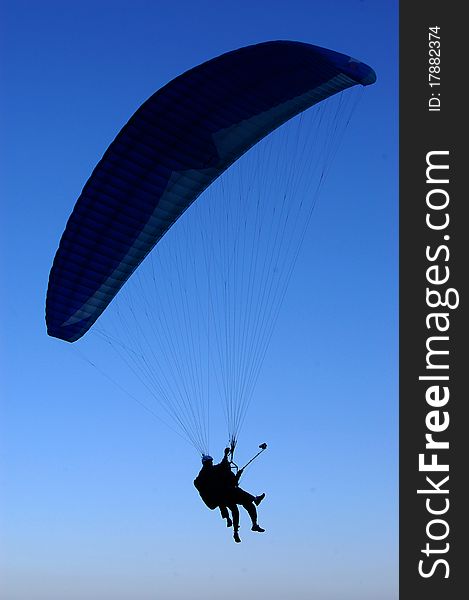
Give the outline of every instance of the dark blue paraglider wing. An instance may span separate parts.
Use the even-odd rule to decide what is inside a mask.
[[[207,62],[179,76],[149,98],[136,112],[111,144],[86,184],[69,219],[51,270],[46,305],[46,318],[49,335],[72,342],[84,335],[104,310],[128,278],[158,241],[195,199],[228,167],[258,141],[292,117],[325,98],[356,84],[368,85],[375,81],[374,71],[365,64],[338,53],[300,42],[277,41],[263,43],[233,51]]]

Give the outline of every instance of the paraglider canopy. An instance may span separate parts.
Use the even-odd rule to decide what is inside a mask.
[[[80,195],[63,234],[50,274],[46,305],[46,320],[49,335],[71,342],[75,341],[86,333],[151,249],[196,198],[237,159],[262,138],[298,113],[332,95],[356,84],[367,85],[375,82],[374,70],[349,56],[308,44],[290,41],[271,41],[229,52],[189,70],[160,89],[138,109],[114,140],[96,167]]]

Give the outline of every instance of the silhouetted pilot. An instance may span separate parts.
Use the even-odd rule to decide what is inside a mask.
[[[212,510],[219,507],[222,518],[227,520],[227,525],[229,528],[232,524],[227,508],[223,503],[223,489],[220,485],[220,481],[218,480],[217,471],[213,464],[213,458],[208,455],[202,455],[202,468],[194,482],[194,484],[205,504]]]
[[[213,458],[207,455],[202,456],[202,468],[194,482],[195,487],[197,488],[202,499],[209,508],[213,509],[219,507],[222,518],[226,519],[228,527],[233,525],[234,531],[234,540],[240,543],[239,532],[239,515],[238,504],[243,506],[251,518],[253,531],[262,532],[266,531],[257,524],[257,507],[266,495],[254,496],[241,489],[238,484],[244,470],[240,469],[236,475],[232,472],[228,456],[230,449],[226,447],[223,460],[218,465],[213,465]],[[230,519],[227,508],[231,511],[232,520]]]

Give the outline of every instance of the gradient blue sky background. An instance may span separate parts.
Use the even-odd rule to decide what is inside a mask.
[[[397,2],[331,1],[147,2],[143,1],[21,2],[1,2],[2,87],[2,300],[1,511],[1,600],[199,600],[243,598],[349,600],[385,600],[397,597]],[[203,507],[191,482],[200,465],[197,453],[81,360],[65,343],[48,337],[44,328],[44,302],[49,270],[64,224],[86,179],[111,140],[141,102],[169,80],[194,65],[230,49],[269,39],[295,39],[327,47],[355,56],[374,67],[379,81],[365,91],[326,183],[292,281],[243,432],[239,461],[250,458],[260,441],[269,441],[269,450],[245,476],[244,487],[268,495],[260,510],[266,535],[253,535],[243,514],[242,544],[235,545],[219,516]]]

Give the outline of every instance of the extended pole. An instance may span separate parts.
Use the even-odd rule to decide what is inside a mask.
[[[267,449],[267,444],[265,443],[263,443],[259,445],[259,449],[260,448],[262,449],[242,467],[241,471],[242,471],[251,463],[263,452]]]

